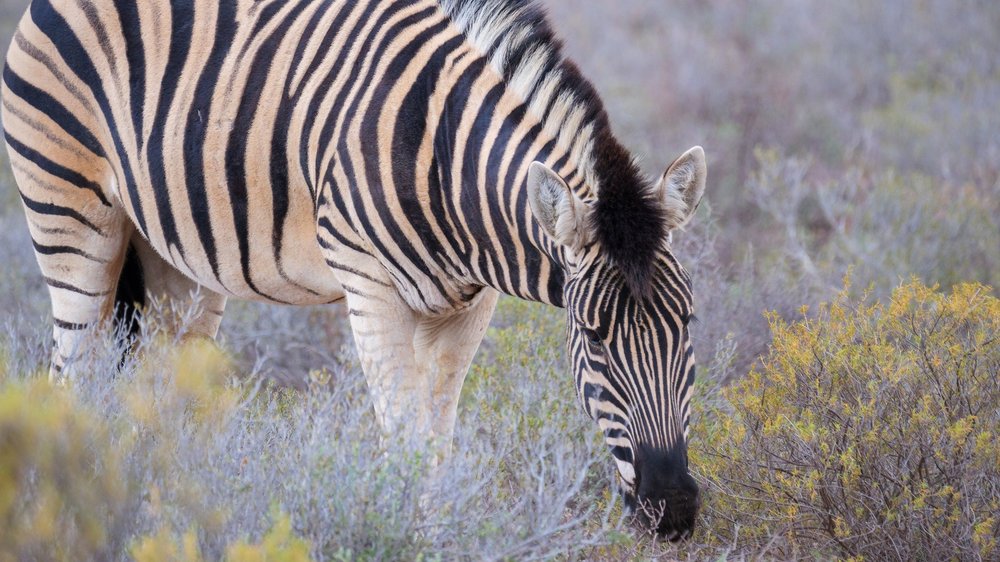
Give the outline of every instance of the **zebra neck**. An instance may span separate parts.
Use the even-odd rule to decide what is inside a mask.
[[[437,191],[440,195],[440,209],[433,209],[439,220],[452,271],[470,284],[491,287],[503,293],[528,300],[563,306],[563,286],[567,264],[565,252],[542,234],[528,207],[525,183],[529,164],[540,160],[559,170],[571,168],[568,153],[558,147],[554,139],[546,138],[543,126],[528,113],[524,104],[508,91],[498,75],[482,67],[486,62],[479,58],[469,63],[465,69],[453,73],[447,88],[436,87],[428,117],[433,133],[433,167],[437,172]]]

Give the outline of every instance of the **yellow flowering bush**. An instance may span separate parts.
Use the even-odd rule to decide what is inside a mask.
[[[228,562],[311,562],[309,542],[294,535],[290,518],[276,509],[272,509],[273,527],[256,543],[238,541],[227,546],[224,560]],[[136,562],[201,562],[205,560],[198,546],[197,535],[194,531],[188,531],[178,538],[165,527],[158,534],[143,537],[132,546],[130,553]]]
[[[897,288],[887,304],[850,299],[845,292],[808,319],[789,324],[772,316],[773,347],[760,366],[724,392],[729,404],[705,413],[710,429],[694,452],[709,484],[706,509],[721,540],[770,542],[786,557],[821,552],[854,559],[899,560],[997,559],[1000,555],[1000,319],[1000,301],[982,284],[957,284],[948,295],[914,281]]]
[[[0,560],[105,559],[115,552],[117,530],[126,525],[130,489],[122,467],[121,458],[109,437],[109,427],[100,417],[77,403],[70,391],[39,379],[31,382],[6,384],[0,393]]]

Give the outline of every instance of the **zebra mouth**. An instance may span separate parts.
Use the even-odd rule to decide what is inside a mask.
[[[630,485],[619,477],[617,480],[619,492],[623,500],[623,512],[641,532],[651,534],[655,539],[674,543],[686,540],[692,537],[697,513],[697,499],[674,497],[655,500],[648,498],[640,498]]]
[[[632,511],[633,523],[643,531],[653,534],[657,539],[672,542],[678,542],[690,538],[693,534],[697,511],[684,504],[672,506],[662,500],[657,502],[645,499],[635,500],[635,506]]]
[[[650,535],[659,541],[667,541],[672,543],[684,541],[692,537],[694,528],[694,517],[683,514],[675,513],[662,504],[655,508],[651,502],[637,499],[636,496],[630,494],[626,499],[625,503],[626,507],[625,512],[637,529],[643,533]]]

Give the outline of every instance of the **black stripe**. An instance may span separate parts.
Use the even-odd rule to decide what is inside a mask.
[[[524,118],[527,114],[527,107],[522,103],[504,118],[495,137],[489,140],[491,145],[487,159],[486,176],[482,184],[488,189],[492,186],[503,186],[500,170],[504,154],[507,150],[515,133],[520,129]],[[510,216],[509,211],[516,212],[516,201],[514,209],[510,209],[509,205],[500,205],[499,207],[502,217],[508,222],[516,225],[519,221],[520,216]],[[516,162],[512,159],[512,167],[506,172],[510,175],[515,175],[517,170],[513,166]],[[500,189],[494,190],[503,193],[508,201],[511,192]]]
[[[185,124],[184,147],[184,168],[190,212],[201,244],[216,280],[222,283],[219,272],[218,254],[212,229],[210,208],[205,182],[204,149],[210,115],[211,104],[219,78],[219,74],[224,61],[231,48],[237,30],[235,2],[224,1],[219,3],[215,36],[210,54],[196,85],[193,101]]]
[[[604,390],[601,386],[589,382],[583,384],[582,391],[582,397],[587,401],[591,400],[604,401],[612,396]]]
[[[325,195],[321,191],[318,205],[322,208],[331,203],[332,203],[340,217],[349,217],[349,215],[343,193],[339,190],[333,177],[334,173],[334,169],[331,165],[327,172],[328,179],[324,184],[324,191],[330,192],[331,196],[328,201]],[[339,233],[335,231],[327,216],[319,218],[318,225],[328,231],[332,237],[336,239],[339,243],[359,253],[367,254],[368,252]],[[309,152],[306,150],[302,150],[303,155]],[[325,188],[330,185],[329,189]]]
[[[256,17],[256,23],[248,36],[255,37],[264,30],[263,29],[287,3],[285,2],[272,2],[271,4],[266,6]],[[301,10],[304,3],[300,2],[299,6],[297,6],[296,11]],[[256,10],[253,7],[251,11]],[[236,4],[235,0],[232,4]]]
[[[4,135],[8,145],[16,152],[36,165],[45,172],[74,186],[94,193],[105,207],[110,207],[111,204],[104,194],[100,185],[88,179],[79,173],[54,162],[35,150],[29,147],[13,137],[10,132],[5,130]]]
[[[368,252],[363,248],[355,244],[335,230],[327,217],[324,216],[320,218],[317,224],[319,227],[325,230],[341,245],[360,254],[368,254]],[[329,249],[335,249],[327,244],[321,237],[317,237],[322,247]]]
[[[337,33],[342,31],[343,22],[354,6],[345,6],[341,4],[338,8],[337,14],[330,26],[326,28],[324,36],[315,52],[317,56],[312,57],[308,66],[301,74],[302,78],[299,82],[299,87],[294,93],[290,88],[290,81],[287,85],[286,95],[297,100],[301,97],[302,89],[307,82],[309,77],[315,73],[319,65],[325,60],[323,56],[330,52],[330,46]],[[301,62],[305,52],[305,48],[323,16],[333,9],[332,0],[325,0],[322,6],[316,10],[314,20],[310,22],[304,33],[299,52],[294,60]],[[327,90],[321,89],[320,95]]]
[[[478,173],[481,145],[487,140],[482,138],[487,132],[498,103],[507,88],[502,83],[494,86],[480,102],[470,137],[465,144],[461,170],[463,185],[472,189],[463,189],[460,203],[463,215],[470,227],[475,231],[473,235],[482,247],[479,256],[479,269],[484,275],[488,274],[490,261],[500,278],[493,280],[507,287],[507,292],[511,292],[513,285],[510,280],[517,277],[518,266],[513,260],[506,260],[507,269],[499,258],[505,254],[502,248],[513,248],[512,242],[509,236],[504,239],[502,224],[498,224],[502,228],[494,228],[497,236],[503,238],[504,244],[497,244],[488,233],[485,227],[487,221],[485,213],[489,212],[492,217],[500,218],[502,214],[497,212],[489,198],[489,192],[493,191],[495,200],[495,190],[486,189],[489,208],[481,208],[479,198],[481,185]]]
[[[36,227],[40,232],[48,234],[67,235],[72,235],[73,233],[69,230],[64,228],[54,227],[49,227],[40,225],[36,225]]]
[[[73,323],[62,320],[58,318],[53,318],[53,322],[55,326],[61,329],[71,331],[77,331],[84,330],[90,327],[88,323]]]
[[[42,277],[50,287],[66,290],[90,297],[101,297],[110,295],[110,291],[92,292],[82,289],[71,284],[60,281],[47,277]]]
[[[101,263],[105,263],[105,261],[90,254],[76,247],[63,245],[50,246],[41,244],[34,240],[32,241],[35,251],[40,254],[47,255],[72,254],[83,257],[89,260]]]
[[[275,262],[280,275],[286,280],[290,281],[284,270],[281,257],[284,234],[283,226],[288,214],[289,162],[291,155],[287,152],[288,133],[291,128],[291,119],[294,111],[301,103],[299,94],[292,94],[292,82],[296,72],[291,68],[286,74],[285,84],[280,94],[280,100],[272,132],[270,162],[272,197],[272,245]],[[307,24],[297,45],[292,60],[301,63],[305,57],[305,51],[321,20],[332,8],[330,0],[326,0],[321,7],[317,8]],[[320,199],[309,178],[305,167],[303,170],[311,199],[315,203]],[[329,29],[323,40],[324,44],[333,38],[333,29]],[[300,86],[305,84],[311,71],[301,75]],[[315,56],[312,61],[311,68],[321,60],[323,56]],[[294,283],[311,294],[319,294],[313,290]],[[299,149],[302,155],[309,152],[301,145]],[[347,9],[342,8],[337,16],[343,16]],[[323,54],[328,52],[321,47],[318,53]]]
[[[98,227],[75,210],[50,203],[46,203],[35,201],[29,198],[22,193],[21,198],[27,208],[36,213],[48,215],[63,216],[74,219],[94,231],[100,234],[104,234]]]
[[[247,286],[258,295],[279,302],[286,302],[273,296],[264,294],[256,286],[250,273],[249,224],[249,193],[246,174],[246,164],[247,150],[250,143],[249,135],[257,110],[261,108],[260,101],[272,67],[273,58],[287,30],[304,7],[305,3],[300,3],[292,11],[275,32],[265,40],[255,55],[228,141],[225,153],[227,183],[239,249],[242,274]],[[272,189],[287,191],[287,184]],[[285,204],[287,209],[287,198]]]
[[[344,22],[355,6],[363,6],[364,10],[348,35],[333,64],[317,89],[317,94],[311,100],[306,112],[305,124],[300,135],[300,147],[310,147],[310,139],[314,126],[321,125],[321,140],[312,150],[302,149],[300,155],[300,168],[307,173],[307,184],[313,176],[320,185],[323,180],[320,169],[323,152],[328,145],[322,139],[329,139],[338,115],[336,111],[331,111],[328,115],[320,116],[319,111],[325,95],[330,89],[336,78],[340,76],[359,34],[374,10],[376,2],[357,2],[341,9],[331,27],[331,31],[342,33]],[[338,94],[335,106],[339,106],[351,87],[347,84]],[[334,202],[345,216],[348,216],[340,204],[339,197],[334,197]],[[312,66],[303,78],[304,83],[314,70]],[[335,34],[331,32],[326,38],[332,40]],[[311,155],[315,159],[312,165],[308,162]],[[310,184],[310,188],[319,191],[319,187]],[[324,45],[329,45],[324,39]],[[318,59],[314,64],[319,65]],[[309,170],[314,170],[310,175]]]
[[[463,38],[455,37],[442,45],[431,55],[398,109],[398,115],[394,127],[391,153],[392,182],[400,204],[401,220],[406,220],[416,232],[425,249],[433,258],[446,256],[441,241],[437,239],[430,222],[416,196],[418,153],[426,132],[426,119],[429,109],[429,100],[448,56],[464,42]],[[376,99],[383,99],[388,93],[412,58],[412,54],[405,49],[391,67],[376,92]],[[393,213],[387,210],[380,215],[401,248],[406,248],[412,243],[404,238]],[[365,118],[373,136],[377,134],[377,103]],[[408,253],[407,257],[416,263],[421,261],[415,253]],[[447,268],[452,264],[439,262],[438,267]],[[373,164],[376,173],[378,169],[378,157]],[[443,286],[438,288],[444,293]]]
[[[133,125],[135,129],[137,147],[141,150],[144,143],[142,133],[143,129],[146,86],[146,73],[145,50],[141,35],[141,24],[138,11],[138,3],[133,0],[116,0],[115,4],[117,9],[120,27],[122,31],[125,44],[125,55],[129,70],[130,104]]]
[[[350,294],[367,299],[381,300],[371,294],[361,290],[351,285],[347,284],[342,284],[342,287],[346,294]],[[355,332],[356,335],[360,336],[362,334]]]
[[[190,0],[171,0],[171,20],[170,45],[167,62],[162,80],[162,86],[146,151],[153,194],[156,202],[156,209],[166,248],[173,246],[183,257],[184,249],[178,233],[170,202],[164,149],[166,123],[177,90],[180,83],[192,40],[191,36],[194,19],[194,6]]]
[[[693,354],[692,348],[688,348],[683,357],[681,368],[690,363],[690,368],[685,372],[679,373],[676,388],[678,399],[688,393],[693,385],[695,380],[696,370],[696,366],[691,358]]]
[[[284,226],[289,210],[289,180],[287,143],[293,110],[298,105],[284,93],[290,89],[294,69],[287,69],[285,83],[279,95],[279,102],[272,130],[270,149],[270,179],[272,198],[272,247],[275,264],[281,277],[287,281],[314,295],[319,295],[316,291],[293,282],[285,273],[281,257],[283,242]],[[319,10],[310,20],[307,28],[297,45],[292,61],[301,61],[309,37],[323,12]],[[302,4],[292,12],[275,32],[272,38],[280,38],[286,35],[289,28],[301,12]],[[268,50],[267,45],[261,50]],[[277,41],[273,47],[277,48]]]
[[[7,65],[3,72],[3,80],[12,93],[16,95],[37,110],[47,116],[82,146],[100,158],[105,158],[105,153],[99,142],[92,132],[79,121],[75,115],[48,93],[27,82]]]
[[[429,206],[432,214],[436,217],[451,246],[461,260],[470,266],[471,253],[465,242],[475,240],[472,234],[458,219],[460,212],[455,206],[454,192],[462,186],[453,184],[452,169],[456,147],[456,135],[463,108],[469,103],[474,83],[486,68],[486,61],[478,57],[466,69],[452,87],[444,103],[444,108],[436,129],[433,144],[434,158],[429,172],[431,183]],[[456,229],[461,229],[461,233],[453,234],[452,226]]]
[[[372,283],[385,287],[392,287],[391,283],[389,283],[373,277],[366,273],[346,265],[337,263],[330,260],[326,260],[329,266],[362,278]]]
[[[117,66],[117,59],[113,50],[106,30],[99,16],[96,8],[93,2],[89,0],[78,0],[77,4],[84,13],[85,17],[96,35],[97,36],[98,44],[109,65],[112,76],[117,77],[118,73]]]
[[[629,464],[633,464],[633,457],[631,448],[619,445],[610,448],[611,453],[616,459],[620,460]]]

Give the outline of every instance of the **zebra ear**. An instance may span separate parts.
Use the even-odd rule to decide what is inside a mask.
[[[547,235],[560,244],[575,249],[583,248],[587,241],[585,223],[587,208],[585,203],[577,197],[558,174],[540,162],[533,162],[529,167],[527,179],[527,190],[529,206],[533,215]]]
[[[671,230],[681,228],[688,224],[698,208],[705,190],[707,174],[707,168],[704,150],[698,145],[688,150],[671,164],[658,182],[656,189],[665,204],[668,220],[668,226]]]

